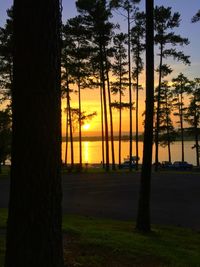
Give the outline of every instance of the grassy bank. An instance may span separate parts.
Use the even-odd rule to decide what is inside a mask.
[[[64,256],[66,265],[69,267],[75,266],[90,267],[161,267],[200,267],[200,233],[187,229],[171,227],[157,226],[153,227],[153,232],[148,235],[141,235],[134,230],[134,224],[130,222],[96,219],[94,218],[68,215],[63,217]],[[5,227],[7,215],[7,210],[0,210],[0,266],[3,266],[3,259],[5,251]]]

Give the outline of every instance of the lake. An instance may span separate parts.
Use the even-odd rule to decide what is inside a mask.
[[[82,159],[83,163],[87,163],[91,164],[96,163],[101,163],[102,159],[102,149],[101,145],[102,145],[101,141],[83,141],[82,144]],[[192,149],[193,144],[194,146],[194,141],[185,141],[185,160],[194,165],[196,165],[196,160],[195,149]],[[177,161],[181,161],[181,142],[177,141],[172,144],[171,147],[172,162]],[[126,158],[129,154],[129,142],[125,141],[122,141],[122,148],[121,152],[122,158],[121,156],[122,162],[124,158]],[[159,147],[159,160],[160,162],[165,161],[169,160],[168,159],[167,147],[163,148],[164,147]],[[79,162],[79,144],[78,142],[74,142],[74,162],[77,163]],[[118,141],[114,141],[115,153],[115,158],[117,164],[118,162]],[[139,142],[139,151],[140,163],[142,162],[143,146],[143,142]],[[62,160],[64,161],[66,142],[62,142]],[[70,163],[70,144],[68,144],[68,163]],[[135,142],[133,142],[133,155],[135,155]],[[154,161],[154,151],[155,151],[153,146],[153,163]],[[110,150],[110,162],[111,160],[111,148]]]

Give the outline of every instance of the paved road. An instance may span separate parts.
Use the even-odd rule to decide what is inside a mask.
[[[119,219],[135,219],[137,212],[137,206],[139,186],[139,174],[131,173],[104,174],[71,174],[63,176],[63,207],[64,213],[68,213]],[[153,174],[152,184],[151,211],[152,223],[169,224],[180,226],[190,227],[195,229],[200,230],[200,174],[194,173],[189,173],[161,172],[157,174]],[[0,207],[7,207],[8,202],[9,180],[0,180]]]

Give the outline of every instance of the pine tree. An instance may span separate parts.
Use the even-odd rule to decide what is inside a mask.
[[[70,139],[71,151],[71,167],[73,170],[74,164],[74,156],[73,135],[72,123],[71,106],[71,100],[70,95],[73,91],[74,90],[70,87],[74,84],[74,82],[72,78],[71,71],[73,63],[70,55],[73,49],[74,45],[73,39],[69,32],[69,27],[67,23],[66,25],[62,25],[62,47],[61,68],[61,72],[62,70],[61,77],[62,93],[62,97],[66,97],[66,143],[65,160],[65,164],[67,164],[67,160],[68,134],[68,126],[69,128]]]
[[[127,36],[128,55],[127,53],[128,59],[128,73],[129,93],[129,113],[130,119],[129,136],[130,140],[129,151],[130,162],[129,169],[131,172],[132,168],[131,164],[132,154],[132,143],[133,139],[132,120],[132,111],[133,107],[132,94],[132,79],[131,75],[132,71],[131,62],[131,23],[133,22],[134,18],[134,14],[136,10],[136,6],[134,6],[140,2],[140,0],[111,0],[110,3],[112,8],[121,9],[125,11],[125,14],[123,14],[127,21]]]
[[[103,0],[102,1],[98,0],[93,1],[91,0],[77,0],[76,4],[78,11],[83,18],[83,22],[85,27],[91,32],[91,43],[93,47],[94,55],[92,61],[96,62],[96,68],[98,68],[99,72],[100,88],[102,88],[103,104],[104,115],[105,133],[105,138],[106,170],[109,171],[109,136],[107,104],[107,98],[106,94],[107,89],[106,82],[108,79],[108,46],[111,41],[111,35],[113,27],[113,24],[108,21],[111,16],[110,8],[107,3],[107,1]]]
[[[0,174],[2,171],[1,167],[3,163],[4,165],[6,160],[6,159],[10,158],[11,148],[11,113],[9,108],[7,108],[3,110],[0,110]]]
[[[134,87],[135,85],[136,97],[136,108],[135,106],[136,112],[136,170],[138,170],[139,151],[138,144],[139,137],[138,134],[138,124],[139,96],[139,90],[143,88],[139,85],[139,76],[141,73],[143,69],[143,65],[142,54],[144,52],[145,48],[144,39],[143,41],[145,34],[145,14],[142,12],[137,12],[135,15],[135,25],[131,30],[131,44],[132,56],[134,65],[133,70],[133,79],[135,82]]]
[[[115,35],[113,40],[114,44],[113,48],[114,50],[114,62],[112,65],[112,69],[115,80],[111,85],[111,90],[113,94],[118,94],[119,96],[119,102],[116,102],[112,103],[112,107],[118,109],[119,111],[119,156],[118,154],[119,167],[121,164],[121,142],[122,122],[122,110],[123,108],[127,108],[127,104],[123,103],[122,100],[122,96],[124,95],[124,91],[126,90],[128,85],[127,78],[127,69],[126,71],[127,63],[127,56],[125,46],[124,47],[126,40],[127,36],[125,34],[121,33],[116,35]]]
[[[173,84],[171,85],[175,88],[173,89],[174,99],[174,106],[176,111],[174,114],[174,115],[179,117],[179,121],[177,122],[180,126],[181,138],[181,159],[183,162],[185,158],[184,153],[184,123],[183,125],[184,119],[184,115],[186,111],[186,108],[184,104],[184,94],[188,92],[189,91],[191,86],[189,81],[188,78],[181,73],[177,76],[178,77],[172,79]]]
[[[70,62],[69,71],[71,78],[77,86],[78,95],[79,111],[79,158],[80,170],[82,167],[82,141],[81,118],[81,89],[84,89],[87,85],[87,79],[90,75],[88,65],[90,53],[89,40],[90,36],[88,36],[88,32],[82,24],[82,19],[81,15],[76,17],[68,20],[68,21],[64,28],[65,40],[67,36],[67,38],[72,40],[71,49],[68,49],[68,57],[70,57]]]
[[[0,28],[0,101],[5,101],[3,100],[11,99],[11,91],[13,80],[13,10],[12,8],[7,10],[7,12],[8,18],[7,18],[5,26],[2,28]]]
[[[172,112],[173,108],[173,94],[170,86],[167,81],[163,81],[160,88],[160,110],[159,114],[160,122],[160,131],[159,142],[163,147],[167,146],[168,152],[168,161],[171,162],[171,143],[175,142],[176,134],[171,117]],[[157,89],[155,92],[155,99],[157,96]]]
[[[200,153],[199,155],[200,150],[199,139],[199,135],[200,129],[199,131],[200,119],[200,78],[195,78],[194,81],[191,82],[191,86],[188,93],[190,94],[190,102],[189,106],[186,110],[186,112],[184,116],[185,121],[189,123],[191,126],[189,129],[190,132],[194,135],[195,139],[195,143],[193,147],[191,148],[195,149],[196,153],[196,163],[198,167],[199,165],[199,161]]]
[[[159,156],[158,150],[159,146],[160,119],[159,117],[160,109],[160,99],[162,79],[172,72],[172,69],[168,65],[163,63],[163,60],[169,57],[171,57],[186,64],[190,64],[189,57],[184,55],[183,51],[179,51],[173,46],[178,45],[182,45],[180,46],[186,45],[189,43],[187,38],[183,38],[179,35],[176,35],[173,31],[173,29],[179,27],[180,23],[180,15],[178,12],[172,13],[171,9],[170,7],[166,8],[163,6],[159,6],[161,7],[156,6],[154,11],[155,21],[155,44],[159,46],[159,61],[160,59],[159,65],[157,69],[159,83],[158,81],[157,100],[156,125],[155,128],[155,171],[158,168]],[[169,48],[170,44],[173,48]]]

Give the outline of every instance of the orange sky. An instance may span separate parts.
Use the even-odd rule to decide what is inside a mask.
[[[87,130],[82,128],[83,134],[87,136],[92,135],[101,135],[101,119],[100,98],[100,94],[99,89],[83,89],[81,91],[82,107],[82,111],[86,111],[88,113],[97,112],[97,116],[95,116],[89,123],[91,127]],[[145,90],[140,90],[139,95],[139,131],[143,131],[143,121],[144,119],[142,115],[144,111],[145,107],[144,98],[145,100]],[[122,110],[122,131],[127,132],[129,131],[129,110]],[[119,120],[118,121],[119,113],[117,110],[113,109],[113,118],[114,132],[118,132],[118,128]],[[73,93],[71,96],[71,103],[72,107],[78,108],[78,95]],[[62,118],[62,126],[63,134],[65,137],[66,119],[66,115],[63,111]],[[122,101],[127,102],[129,101],[128,96],[128,89],[124,96]],[[133,109],[133,132],[135,132],[135,112]],[[66,100],[62,100],[62,110],[64,110],[66,106]],[[112,103],[114,100],[118,101],[118,97],[112,95]],[[135,102],[135,91],[133,91],[133,102]]]

